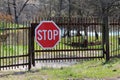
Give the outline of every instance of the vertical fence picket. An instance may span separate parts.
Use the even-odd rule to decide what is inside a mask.
[[[5,51],[4,46],[5,48],[4,44],[5,46],[4,40],[2,45],[3,49],[2,56],[3,58],[2,63],[4,67],[5,65],[5,57],[4,59],[5,55]],[[2,26],[3,24],[3,30],[6,28],[5,27],[5,23],[3,21]],[[3,33],[3,35],[5,35],[5,31],[4,30]],[[5,68],[2,69],[5,70]]]
[[[6,45],[6,43],[5,41],[5,45],[4,45],[6,50],[4,54],[5,54],[5,57],[9,56],[7,55],[8,49]],[[5,62],[6,64],[4,65],[8,65],[8,62],[6,57]],[[5,25],[7,27],[8,27],[6,22]],[[7,34],[6,32],[5,35]],[[7,71],[7,66],[6,69]]]
[[[72,18],[64,17],[58,17],[48,18],[44,18],[38,17],[40,18],[34,18],[33,22],[31,23],[37,23],[43,20],[52,20],[56,22],[62,31],[61,32],[61,40],[59,44],[53,49],[47,49],[45,50],[38,46],[39,45],[35,43],[34,37],[34,32],[36,25],[31,25],[31,27],[29,26],[31,22],[23,22],[21,26],[19,25],[21,24],[10,23],[4,22],[0,22],[0,24],[2,27],[0,26],[0,36],[9,34],[6,40],[0,41],[0,70],[3,69],[16,69],[21,67],[19,66],[28,67],[29,71],[31,68],[31,64],[35,65],[36,60],[38,63],[39,61],[46,62],[53,62],[70,61],[70,62],[74,60],[74,61],[78,61],[81,59],[88,59],[103,58],[104,56],[104,49],[103,51],[104,46],[102,44],[104,40],[103,39],[102,27],[100,19],[92,17],[86,18],[88,17],[82,18],[78,18],[70,17]],[[110,57],[118,56],[120,51],[119,48],[119,40],[120,34],[119,32],[120,26],[116,19],[112,19],[112,17],[109,25],[110,26],[109,29],[110,29],[108,33],[109,33]],[[23,40],[21,42],[17,41],[21,38],[19,37],[22,36],[21,40]],[[87,37],[87,43],[85,43],[85,37]],[[97,40],[96,34],[98,34],[98,38]],[[78,33],[81,35],[77,36],[77,34]]]
[[[120,47],[120,22],[116,22],[119,24],[118,27],[118,50]],[[120,52],[120,51],[119,49],[118,52],[118,56]]]
[[[2,62],[2,58],[1,60],[2,54],[2,40],[0,40],[0,69],[1,71]],[[0,32],[1,32],[2,32],[2,28],[0,28]],[[1,26],[3,24],[1,23],[0,23]],[[0,35],[3,34],[1,33],[0,33]]]
[[[16,65],[19,64],[19,57],[17,57],[18,54],[19,56],[19,47],[18,42],[18,38],[16,39],[14,40],[16,41],[14,46],[15,48],[14,47],[15,51],[14,54],[16,54],[12,56],[16,56],[15,60],[15,61],[12,63]],[[17,30],[18,26],[18,24],[15,24],[15,33],[17,37],[19,36],[19,31]],[[20,66],[15,66],[15,69],[18,67]]]
[[[112,51],[112,56],[113,56],[114,45],[115,45],[114,42],[113,38],[114,40],[114,25],[111,25],[112,29],[112,32],[110,33],[112,38],[111,42],[113,45],[112,47],[111,45],[112,48],[111,53]],[[113,17],[112,23],[114,23],[114,19]]]
[[[22,36],[23,38],[22,39],[20,51],[22,50],[23,52],[20,53],[21,55],[25,55],[25,49],[24,49],[26,45],[25,44],[26,40],[25,42],[25,36],[24,35],[26,31],[25,29],[22,29]],[[20,60],[19,63],[24,63],[25,57],[22,57],[18,60]],[[22,28],[25,28],[25,25],[22,21]],[[24,68],[26,66],[24,65],[21,67]],[[25,34],[27,35],[27,33]],[[28,36],[26,36],[26,37],[27,37]],[[27,54],[27,53],[26,52],[26,54]],[[27,61],[26,62],[27,64]]]

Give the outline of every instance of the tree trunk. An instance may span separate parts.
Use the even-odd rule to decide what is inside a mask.
[[[16,6],[17,8],[16,1],[17,0],[13,0],[14,12],[14,22],[18,24],[18,19],[17,10]]]
[[[108,61],[110,59],[109,52],[109,32],[108,19],[108,10],[104,11],[104,12],[102,20],[103,24],[102,28],[103,32],[102,30],[103,34],[102,32],[103,40],[103,48],[105,48],[106,57],[106,61]]]
[[[69,0],[69,11],[68,16],[70,19],[71,15],[71,0]]]
[[[62,1],[64,0],[59,0],[59,6],[58,17],[62,16],[61,15],[62,5]]]
[[[8,8],[7,13],[10,15],[12,15],[10,5],[10,0],[6,1],[8,2]]]

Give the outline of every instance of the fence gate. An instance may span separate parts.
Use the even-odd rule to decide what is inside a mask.
[[[104,56],[104,50],[102,42],[102,25],[99,19],[97,18],[88,18],[90,19],[82,18],[53,18],[49,19],[45,19],[47,20],[51,20],[55,22],[59,27],[61,30],[61,40],[57,46],[53,49],[47,49],[49,50],[43,49],[36,43],[34,37],[35,39],[35,29],[39,23],[33,23],[31,24],[30,35],[30,46],[31,46],[30,50],[31,54],[32,64],[35,65],[35,61],[39,62],[40,61],[46,61],[50,62],[59,61],[66,61],[77,60],[84,59],[99,58],[103,58]]]
[[[104,42],[105,35],[104,37],[103,35],[105,34],[103,29],[102,27],[103,25],[100,19],[96,18],[73,18],[62,17],[58,18],[41,19],[37,21],[36,22],[36,23],[31,23],[31,27],[28,27],[30,23],[28,22],[26,22],[20,25],[15,24],[6,22],[0,22],[0,70],[9,69],[15,69],[19,68],[24,67],[30,70],[31,66],[31,63],[34,67],[35,66],[35,62],[40,62],[40,61],[44,62],[67,61],[78,61],[81,59],[85,59],[102,58],[106,57],[107,53],[106,47],[103,42]],[[42,49],[35,41],[35,29],[39,23],[37,22],[44,21],[43,20],[49,21],[51,20],[55,22],[61,30],[61,39],[59,43],[55,48],[51,49]],[[119,21],[115,19],[111,19],[109,23],[109,44],[108,42],[109,48],[109,53],[110,57],[120,57],[120,23]]]
[[[28,26],[27,23],[23,23],[22,25],[19,25],[11,23],[5,22],[1,22],[0,25],[0,70],[8,69],[12,69],[23,68],[21,67],[29,68],[30,70],[30,66],[29,62],[30,63],[29,56],[29,52],[28,49],[29,51],[28,47],[29,49],[28,44],[28,34],[29,28],[25,26]]]

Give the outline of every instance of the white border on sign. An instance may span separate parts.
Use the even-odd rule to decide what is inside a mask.
[[[41,45],[42,49],[52,49],[60,42],[61,38],[61,29],[56,25],[54,21],[45,21],[41,21],[39,25],[35,28],[35,40],[39,45],[40,47]],[[40,25],[41,26],[44,22],[45,24],[46,22],[50,23],[49,22],[53,23],[59,30],[60,32],[59,35],[60,33],[59,38],[59,39],[53,47],[47,47],[45,48],[37,41],[36,36],[36,31]]]

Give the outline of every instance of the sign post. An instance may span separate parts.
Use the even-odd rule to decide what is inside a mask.
[[[55,47],[59,42],[61,37],[61,31],[59,27],[52,21],[43,21],[36,27],[35,32],[35,39],[38,44],[44,49],[51,49]]]

